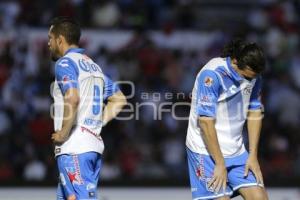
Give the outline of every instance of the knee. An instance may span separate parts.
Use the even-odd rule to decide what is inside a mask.
[[[76,200],[76,196],[74,194],[69,196],[68,196],[67,200]]]

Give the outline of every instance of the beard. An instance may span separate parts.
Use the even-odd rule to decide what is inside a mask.
[[[56,62],[60,57],[58,51],[54,49],[52,51],[50,48],[50,56],[52,61]]]
[[[58,56],[52,52],[50,52],[50,56],[52,61],[56,62],[59,58],[59,56]]]

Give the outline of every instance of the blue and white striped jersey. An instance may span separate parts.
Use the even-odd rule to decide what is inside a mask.
[[[78,154],[92,151],[102,153],[104,149],[104,145],[100,135],[102,127],[102,121],[103,101],[118,91],[119,89],[108,77],[103,74],[101,68],[91,59],[83,53],[84,49],[76,48],[72,48],[67,51],[65,55],[56,62],[55,67],[55,81],[53,90],[54,104],[54,127],[56,132],[62,128],[64,105],[64,100],[63,98],[67,90],[71,88],[77,88],[79,92],[80,98],[76,119],[68,140],[61,145],[55,147],[55,151],[56,155],[65,154]]]
[[[187,147],[194,152],[209,155],[201,135],[201,130],[199,127],[199,116],[206,116],[215,118],[216,121],[215,126],[220,147],[224,157],[230,157],[242,154],[245,150],[242,134],[243,127],[247,117],[247,111],[250,109],[261,109],[262,106],[260,101],[261,77],[259,77],[250,81],[240,76],[232,67],[230,58],[214,58],[207,63],[198,74],[194,86],[192,93],[192,100],[186,142]]]

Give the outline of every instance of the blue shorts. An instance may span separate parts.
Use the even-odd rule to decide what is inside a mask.
[[[230,158],[225,158],[225,163],[227,170],[227,185],[225,193],[222,189],[219,192],[215,193],[212,189],[208,187],[208,183],[211,179],[213,175],[215,165],[213,160],[211,156],[199,154],[194,152],[187,148],[187,155],[192,196],[193,200],[200,200],[205,199],[205,200],[218,198],[224,196],[233,196],[237,190],[243,187],[258,186],[264,187],[262,185],[258,184],[254,175],[250,170],[248,176],[244,177],[245,164],[248,158],[248,151],[238,156]]]
[[[58,185],[57,192],[57,200],[65,200],[71,195],[75,195],[77,200],[87,199],[92,200],[90,199],[97,200],[97,186],[99,178],[101,165],[101,154],[94,152],[88,152],[83,154],[73,155],[67,155],[65,154],[57,156],[57,162],[59,174],[60,181]]]

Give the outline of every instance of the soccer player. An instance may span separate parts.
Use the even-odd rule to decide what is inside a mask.
[[[188,163],[192,196],[193,200],[208,199],[228,200],[234,195],[241,194],[244,199],[249,200],[268,200],[267,194],[264,188],[263,179],[257,156],[258,152],[258,145],[262,121],[262,105],[260,101],[261,83],[260,73],[264,71],[265,65],[265,58],[262,50],[256,43],[246,43],[240,40],[235,40],[224,47],[223,54],[221,57],[214,58],[205,65],[198,74],[195,83],[192,94],[192,102],[186,141]],[[242,134],[244,125],[247,119],[247,124],[249,143],[249,154],[245,147]]]
[[[84,49],[78,48],[81,32],[79,25],[70,18],[59,17],[54,19],[51,24],[48,35],[49,39],[48,44],[51,54],[52,61],[56,61],[55,66],[55,81],[53,90],[54,102],[54,123],[55,133],[52,134],[52,139],[55,145],[55,154],[57,162],[60,179],[57,192],[57,199],[73,200],[86,199],[97,199],[97,187],[101,164],[101,155],[104,149],[104,145],[100,134],[102,127],[106,124],[118,114],[126,103],[126,98],[117,86],[108,77],[104,75],[100,67],[90,58],[84,54]],[[104,101],[108,102],[104,107]]]

